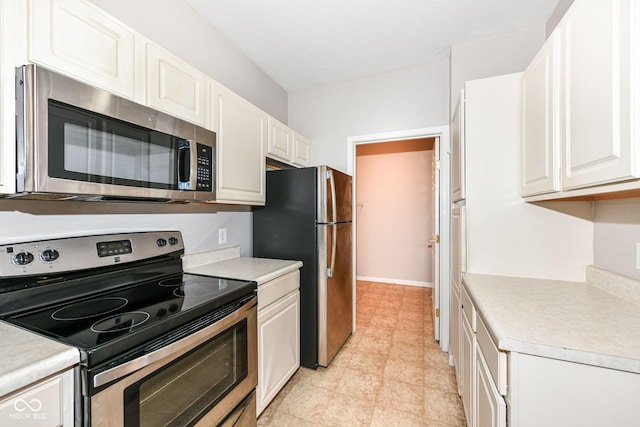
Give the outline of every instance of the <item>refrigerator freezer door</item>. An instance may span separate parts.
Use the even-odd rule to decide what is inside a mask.
[[[318,309],[318,365],[327,367],[331,361],[351,334],[352,330],[352,309],[353,297],[352,274],[352,223],[339,223],[334,225],[318,225],[319,256]],[[326,273],[327,265],[335,254],[335,265],[331,278]],[[336,244],[333,246],[334,232],[335,227]]]

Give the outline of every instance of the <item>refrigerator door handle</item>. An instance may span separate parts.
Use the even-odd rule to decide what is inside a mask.
[[[327,277],[332,277],[335,266],[336,247],[337,231],[337,227],[335,224],[337,217],[337,213],[336,196],[334,175],[332,170],[328,170],[327,175],[330,185],[332,208],[332,217],[331,221],[329,221],[332,225],[332,234],[331,255],[331,259],[330,266],[327,270]]]
[[[332,230],[332,234],[331,255],[331,259],[330,266],[327,270],[327,277],[331,278],[333,275],[333,271],[335,267],[335,261],[337,233],[337,224],[331,224]]]

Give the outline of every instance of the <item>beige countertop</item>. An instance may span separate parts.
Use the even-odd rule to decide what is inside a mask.
[[[626,278],[628,287],[622,293],[615,290],[605,291],[601,283],[574,282],[469,274],[463,274],[463,282],[474,304],[478,314],[487,327],[500,350],[534,355],[632,372],[640,374],[640,304],[636,301],[621,297],[621,295],[635,292],[635,287],[640,288],[640,283]],[[603,277],[609,284],[614,282]],[[588,273],[586,278],[594,277]]]
[[[0,398],[12,392],[79,364],[79,353],[77,349],[54,341],[4,322],[0,322],[0,381]]]
[[[244,280],[249,280],[256,281],[258,286],[283,275],[302,267],[302,261],[297,261],[261,258],[241,257],[239,247],[235,247],[183,255],[183,267],[185,272],[189,273],[223,277]]]

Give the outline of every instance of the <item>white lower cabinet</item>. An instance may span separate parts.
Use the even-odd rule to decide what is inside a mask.
[[[459,288],[454,288],[452,283],[451,296],[450,321],[450,350],[454,365],[455,373],[458,385],[462,384],[461,355],[461,321],[460,305]],[[458,386],[458,394],[462,394],[462,390]]]
[[[640,415],[640,374],[518,353],[509,353],[509,425],[521,427],[556,426],[597,427],[602,426],[633,427],[639,425]]]
[[[636,427],[640,418],[640,406],[637,401],[640,394],[640,374],[579,363],[514,352],[506,352],[499,349],[483,319],[483,311],[477,311],[464,285],[461,289],[462,324],[458,328],[462,337],[461,374],[458,378],[467,424],[471,427],[522,427],[556,426],[595,427],[603,426]]]
[[[474,376],[473,372],[475,367],[475,335],[472,330],[470,323],[463,312],[462,318],[461,361],[461,373],[462,383],[461,387],[463,406],[468,425],[475,426],[473,417],[474,387]]]
[[[258,416],[263,411],[298,369],[300,365],[300,317],[299,270],[280,277],[258,287],[258,375],[257,398],[257,412]]]
[[[499,350],[491,338],[490,334],[476,310],[466,289],[462,286],[460,307],[462,314],[462,324],[459,329],[461,336],[461,361],[459,383],[467,425],[473,427],[507,427],[507,415],[506,402],[504,396],[507,391],[507,354]]]
[[[14,393],[0,398],[0,424],[4,427],[18,427],[22,426],[39,427],[74,427],[74,377],[73,368],[64,372],[38,382]]]
[[[475,373],[474,378],[476,394],[474,405],[474,413],[472,417],[475,426],[489,426],[506,427],[506,404],[504,399],[499,393],[491,375],[489,368],[479,345],[476,342],[475,351]]]

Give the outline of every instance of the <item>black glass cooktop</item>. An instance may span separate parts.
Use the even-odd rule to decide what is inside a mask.
[[[255,282],[180,273],[157,280],[126,287],[84,299],[54,305],[35,311],[7,316],[5,320],[80,349],[84,365],[92,365],[112,357],[196,319],[245,296],[253,294],[256,288]]]

